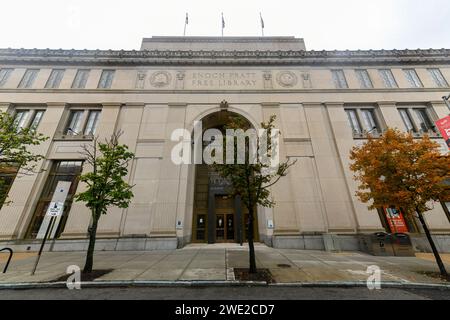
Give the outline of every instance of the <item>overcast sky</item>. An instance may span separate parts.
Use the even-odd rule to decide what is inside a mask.
[[[183,32],[185,13],[189,12],[189,23],[187,27],[187,36],[220,36],[221,28],[221,11],[225,19],[224,36],[261,36],[259,12],[263,15],[266,36],[294,36],[304,38],[308,50],[359,49],[450,48],[450,0],[231,0],[124,0],[0,0],[1,23],[0,40],[0,47],[26,48],[127,49],[139,49],[142,38],[158,35],[173,36],[181,36]]]

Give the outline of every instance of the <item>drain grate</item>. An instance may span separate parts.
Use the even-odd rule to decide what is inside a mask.
[[[291,265],[287,264],[277,264],[278,267],[283,268],[291,268]]]

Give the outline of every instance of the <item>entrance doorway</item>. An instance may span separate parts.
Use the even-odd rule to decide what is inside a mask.
[[[232,199],[226,196],[215,196],[215,208],[216,206],[215,214],[216,226],[215,237],[216,242],[235,242],[236,239],[235,216],[236,215],[234,205]]]
[[[219,242],[227,242],[236,243],[245,242],[248,238],[248,211],[242,203],[240,197],[236,197],[231,194],[231,190],[229,182],[224,179],[214,171],[212,166],[205,164],[196,164],[195,169],[194,210],[193,215],[192,242],[214,243]],[[202,119],[202,126],[204,130],[215,128],[223,131],[231,116],[237,115],[227,111],[221,111],[212,114]],[[258,241],[259,235],[257,217],[257,211],[255,207],[255,216],[253,222],[254,235],[253,236],[254,241]]]

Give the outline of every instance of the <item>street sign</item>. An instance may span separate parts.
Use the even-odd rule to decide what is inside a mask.
[[[64,202],[51,202],[48,208],[46,215],[54,217],[60,216],[63,214],[64,206]]]
[[[438,128],[442,136],[446,143],[448,148],[450,149],[450,116],[448,116],[446,117],[441,119],[437,121],[436,120],[436,125]]]

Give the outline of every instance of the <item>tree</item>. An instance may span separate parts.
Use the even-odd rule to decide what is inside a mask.
[[[88,273],[92,272],[93,264],[93,257],[95,245],[98,222],[102,214],[106,214],[109,207],[127,208],[133,196],[132,187],[123,179],[128,173],[128,164],[134,158],[134,154],[128,150],[126,145],[119,144],[119,138],[122,133],[114,133],[111,137],[103,142],[99,142],[98,138],[94,138],[92,145],[84,145],[82,153],[86,159],[86,162],[92,167],[92,171],[82,175],[79,180],[85,183],[87,187],[86,191],[80,193],[75,196],[76,201],[83,201],[91,211],[92,216],[91,225],[89,228],[89,244],[84,268],[83,272]]]
[[[371,202],[369,209],[394,206],[398,208],[402,208],[406,215],[414,216],[414,212],[421,224],[431,247],[442,276],[449,278],[423,215],[426,211],[431,210],[429,206],[430,202],[437,201],[450,191],[444,182],[450,176],[450,160],[448,155],[444,156],[439,153],[439,145],[426,136],[421,139],[413,139],[412,134],[400,132],[396,129],[388,129],[379,139],[369,136],[368,141],[362,145],[353,147],[350,153],[350,158],[353,162],[349,167],[355,174],[355,178],[360,184],[356,193],[360,200],[365,203]]]
[[[250,152],[251,143],[250,139],[245,139],[245,155],[239,154],[242,150],[238,146],[238,139],[233,139],[233,163],[215,164],[214,168],[222,177],[229,180],[232,190],[233,196],[240,196],[242,202],[247,208],[249,217],[248,222],[249,266],[249,273],[257,273],[254,245],[254,224],[255,206],[260,205],[266,207],[273,207],[276,203],[270,196],[270,187],[277,183],[281,177],[286,176],[288,168],[293,165],[296,161],[288,161],[277,164],[274,168],[271,165],[270,159],[276,156],[277,141],[274,141],[261,135],[256,135],[256,142],[254,145],[253,152]],[[249,129],[249,124],[244,118],[237,116],[233,116],[225,127],[227,129],[234,130],[243,134],[243,131]],[[267,123],[261,123],[261,128],[266,130],[266,137],[271,137],[274,127],[275,116],[273,115]],[[263,152],[267,149],[266,154],[261,157],[257,157]],[[238,161],[238,158],[244,156],[244,161]],[[263,147],[265,142],[267,142],[267,147]],[[226,155],[229,151],[225,149]],[[252,162],[252,154],[254,158]],[[226,140],[224,145],[227,145]]]
[[[15,118],[8,113],[0,111],[0,208],[6,201],[11,179],[17,174],[27,175],[32,174],[37,172],[37,166],[39,161],[45,158],[43,155],[32,153],[29,149],[30,146],[36,146],[49,138],[41,134],[36,132],[35,128],[23,128],[19,127]]]

